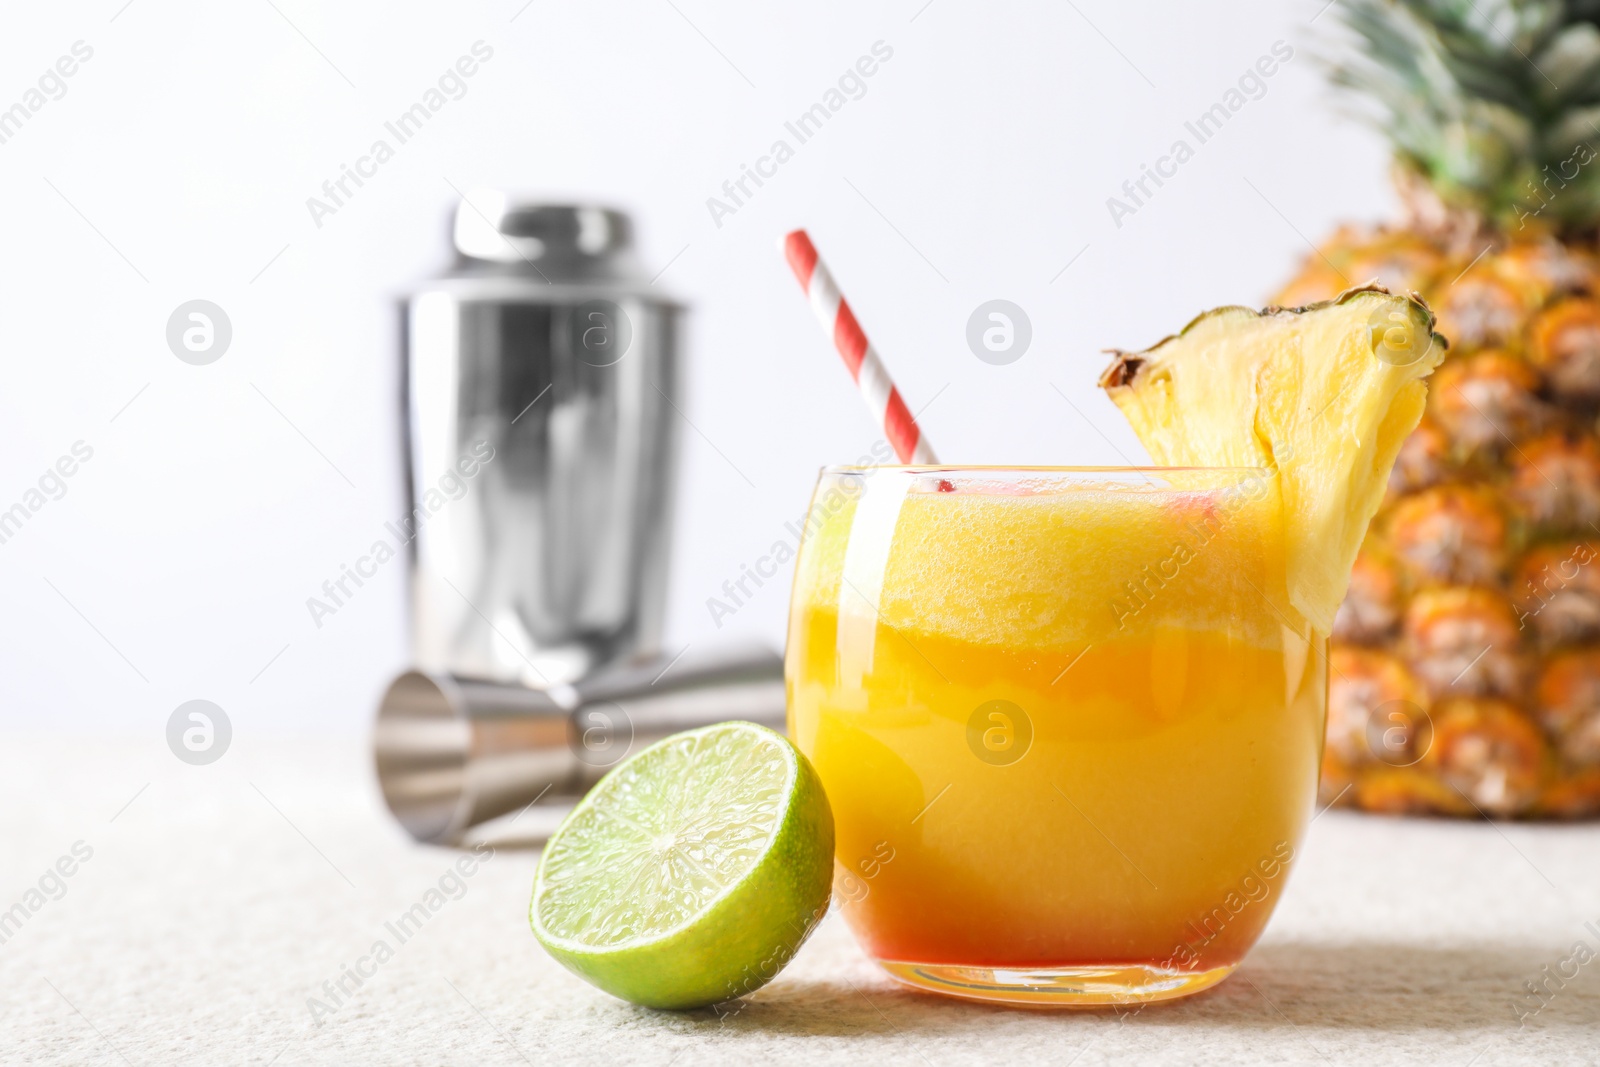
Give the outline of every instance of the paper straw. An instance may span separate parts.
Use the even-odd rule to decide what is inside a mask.
[[[939,462],[887,372],[876,350],[872,347],[805,230],[789,232],[784,241],[784,252],[817,318],[849,370],[875,419],[883,428],[901,463],[933,465]]]

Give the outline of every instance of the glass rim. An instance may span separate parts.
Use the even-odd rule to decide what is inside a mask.
[[[848,474],[886,471],[899,473],[922,474],[948,473],[1087,474],[1150,474],[1207,472],[1269,475],[1278,473],[1276,468],[1256,466],[1224,466],[1094,465],[1072,466],[1035,465],[889,464],[872,465],[850,464],[835,464],[821,466],[820,474]]]

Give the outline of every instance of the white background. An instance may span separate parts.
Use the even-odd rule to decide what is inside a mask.
[[[644,266],[689,304],[683,484],[673,551],[669,646],[751,636],[782,642],[787,574],[716,629],[705,603],[802,513],[817,466],[862,457],[878,435],[775,248],[784,230],[808,226],[945,462],[1120,464],[1143,454],[1095,382],[1106,346],[1143,347],[1216,303],[1262,303],[1338,220],[1383,218],[1391,210],[1381,141],[1340,115],[1313,56],[1335,21],[1311,2],[977,4],[961,0],[771,5],[698,0],[581,3],[313,3],[308,0],[100,0],[96,3],[9,5],[0,34],[0,109],[13,103],[79,39],[95,51],[67,86],[0,149],[0,192],[7,206],[0,250],[0,510],[10,506],[80,438],[95,455],[0,551],[0,722],[10,731],[84,731],[159,737],[174,706],[197,697],[220,703],[241,735],[363,732],[386,679],[405,662],[402,565],[395,561],[318,631],[304,602],[401,514],[393,294],[443,267],[452,188],[491,185],[610,203],[635,213]],[[319,230],[304,205],[480,39],[495,53],[455,100]],[[705,204],[881,39],[894,53],[855,99],[719,229]],[[1171,144],[1279,39],[1296,54],[1141,210],[1114,226],[1105,201]],[[992,297],[1019,303],[1032,319],[1033,345],[1019,362],[998,368],[975,359],[963,337],[970,312]],[[233,347],[212,366],[184,365],[165,346],[168,314],[194,297],[219,303],[233,320]]]

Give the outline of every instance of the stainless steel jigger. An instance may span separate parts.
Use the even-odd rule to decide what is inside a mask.
[[[540,689],[411,670],[394,680],[380,703],[375,734],[377,777],[387,805],[406,830],[420,842],[455,843],[468,828],[531,804],[578,798],[627,755],[679,731],[737,718],[784,730],[785,698],[782,657],[766,649],[722,653],[715,658],[676,663],[662,659],[642,665],[614,669],[576,683]]]

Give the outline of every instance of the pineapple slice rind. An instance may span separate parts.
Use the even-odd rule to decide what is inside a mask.
[[[1379,285],[1366,285],[1304,308],[1252,310],[1234,305],[1196,316],[1183,330],[1138,353],[1118,352],[1099,382],[1124,413],[1156,463],[1174,466],[1245,466],[1278,470],[1284,514],[1289,602],[1318,633],[1328,634],[1366,528],[1380,505],[1388,475],[1403,442],[1421,419],[1426,395],[1423,380],[1443,358],[1446,342],[1433,332],[1434,316],[1419,296],[1395,296]]]

